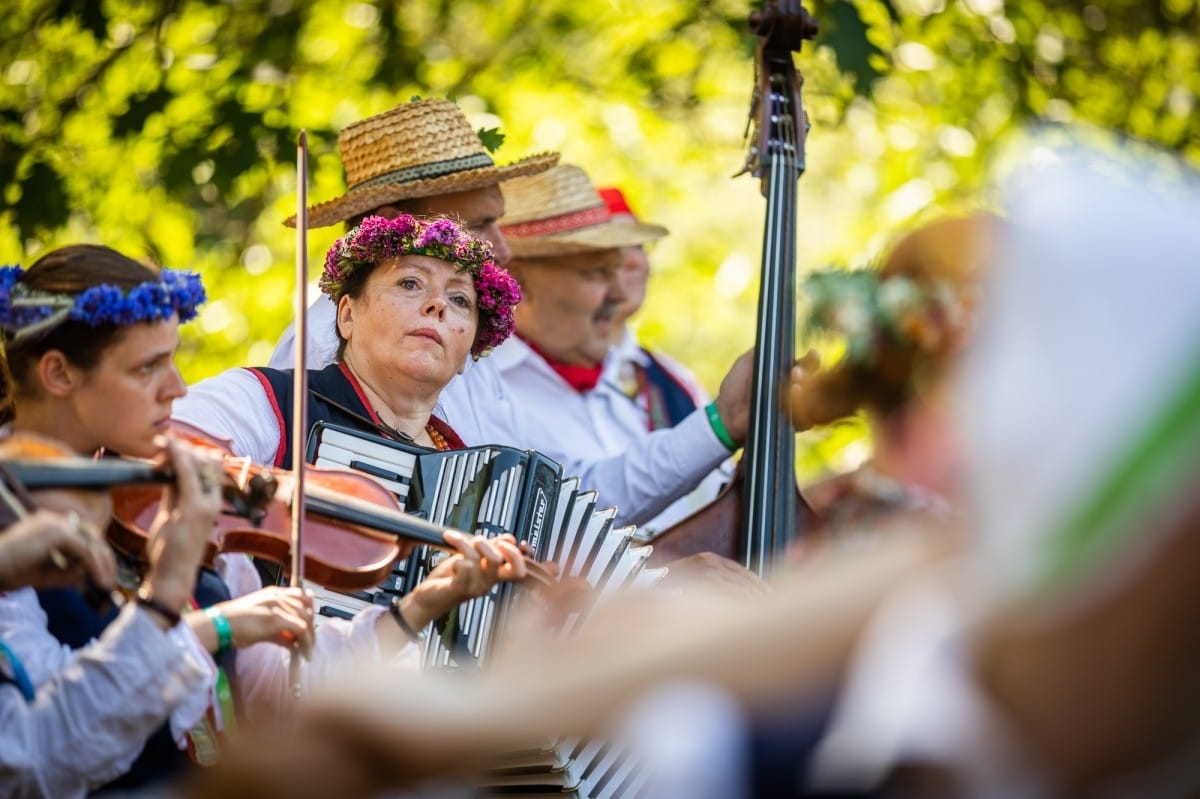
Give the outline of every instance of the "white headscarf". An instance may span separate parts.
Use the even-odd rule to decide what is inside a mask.
[[[998,265],[991,273],[978,334],[964,368],[963,392],[968,450],[972,465],[969,486],[980,517],[980,565],[987,583],[1002,596],[1054,591],[1133,558],[1152,544],[1144,519],[1171,506],[1200,475],[1200,186],[1194,173],[1165,181],[1159,166],[1148,161],[1078,151],[1055,154],[1053,163],[1027,168],[1008,193],[1009,220]]]

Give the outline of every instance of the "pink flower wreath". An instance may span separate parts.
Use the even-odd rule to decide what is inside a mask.
[[[375,266],[387,260],[407,255],[423,255],[445,261],[472,275],[479,309],[478,331],[471,352],[477,360],[512,335],[515,326],[513,310],[521,298],[520,286],[508,272],[495,264],[490,243],[476,238],[448,217],[425,220],[403,214],[393,219],[371,216],[334,243],[328,252],[319,285],[320,289],[336,303],[343,294],[346,280],[359,269]]]

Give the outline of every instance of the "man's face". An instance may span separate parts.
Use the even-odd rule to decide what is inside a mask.
[[[574,255],[543,258],[521,259],[512,263],[510,269],[521,285],[523,298],[515,311],[517,331],[553,359],[569,365],[594,366],[602,362],[607,352],[618,306],[627,299],[620,277],[622,258],[620,250],[611,249]]]
[[[503,267],[511,258],[511,253],[497,223],[505,211],[504,199],[498,184],[481,188],[405,201],[402,206],[386,206],[377,212],[384,216],[393,217],[401,211],[423,216],[438,215],[449,215],[461,219],[472,234],[492,244],[496,263]]]
[[[619,276],[626,297],[617,310],[612,333],[613,344],[619,344],[624,334],[624,327],[629,318],[640,309],[645,300],[650,266],[645,250],[641,245],[622,248],[622,263]]]

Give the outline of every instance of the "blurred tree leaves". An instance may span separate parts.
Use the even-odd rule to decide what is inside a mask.
[[[687,361],[713,389],[736,353],[751,343],[763,205],[753,179],[727,180],[743,161],[741,138],[752,80],[753,39],[747,33],[745,0],[404,0],[81,0],[10,0],[0,25],[0,259],[28,263],[48,247],[76,240],[102,241],[132,254],[202,271],[214,301],[186,334],[182,366],[191,380],[235,364],[263,361],[291,312],[291,235],[279,222],[294,210],[294,142],[298,128],[310,131],[313,202],[345,190],[335,142],[343,126],[414,96],[448,96],[461,103],[477,128],[503,130],[502,163],[536,150],[558,149],[604,184],[622,184],[639,212],[674,231],[655,251],[651,298],[638,320],[640,335]],[[995,142],[1026,120],[1082,121],[1152,141],[1200,163],[1200,11],[1195,0],[810,0],[822,33],[798,58],[810,120],[808,171],[799,189],[801,266],[873,257],[900,229],[937,210],[980,202]],[[309,250],[315,264],[339,231],[313,230]],[[859,433],[825,433],[836,450]]]

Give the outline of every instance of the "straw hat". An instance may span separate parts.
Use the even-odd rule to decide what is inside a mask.
[[[543,172],[558,162],[558,153],[537,154],[505,166],[497,166],[458,105],[443,99],[426,99],[408,103],[350,125],[339,136],[338,144],[349,188],[345,194],[309,208],[309,227],[329,226],[389,203],[405,199],[434,196],[486,187],[514,178]],[[295,226],[293,215],[284,225]]]
[[[582,169],[573,165],[564,164],[536,175],[515,179],[505,185],[506,214],[501,221],[501,229],[515,257],[547,257],[642,244],[665,236],[668,230],[661,226],[615,217]]]

